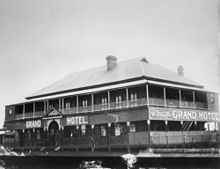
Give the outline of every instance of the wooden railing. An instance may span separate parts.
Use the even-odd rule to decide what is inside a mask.
[[[42,117],[44,113],[44,111],[38,111],[34,112],[34,117]]]
[[[62,139],[62,145],[68,145],[74,147],[84,146],[87,147],[93,145],[92,139],[88,136],[89,137],[85,136],[83,137],[67,138]]]
[[[82,113],[91,112],[92,108],[92,106],[90,105],[88,106],[82,106],[78,107],[78,113]]]
[[[127,100],[129,101],[124,100],[120,102],[112,102],[104,104],[97,104],[86,106],[81,106],[77,108],[78,107],[63,108],[61,111],[65,114],[85,113],[89,112],[98,111],[102,111],[116,109],[131,108],[136,107],[143,106],[147,105],[147,98],[138,98],[140,99],[132,100]],[[167,99],[166,102],[167,107],[194,108],[205,109],[207,108],[207,104],[203,102],[195,102],[195,103],[191,101],[182,101],[171,99]],[[15,114],[15,120],[23,119],[25,118],[29,118],[42,117],[44,113],[44,111],[36,111],[38,112],[25,113],[24,115],[22,114]],[[149,105],[152,106],[161,106],[163,107],[165,103],[163,98],[151,98],[150,96],[149,101]]]
[[[64,114],[72,114],[77,113],[77,108],[75,107],[72,107],[68,108],[64,108],[63,111]]]
[[[65,148],[87,148],[115,146],[126,146],[131,145],[135,146],[142,145],[153,147],[173,147],[180,146],[178,147],[189,146],[201,146],[206,144],[206,146],[211,147],[215,139],[215,144],[218,140],[218,138],[213,138],[215,135],[215,133],[211,131],[167,131],[169,132],[161,131],[150,131],[150,135],[148,131],[142,131],[138,132],[129,133],[117,136],[81,136],[70,138],[61,138],[61,137],[57,140],[57,144]],[[16,140],[12,140],[7,142],[11,146],[20,147],[55,146],[51,144],[50,138],[43,138],[40,140],[25,140],[22,144]]]
[[[128,133],[129,146],[130,145],[149,145],[149,132],[143,131],[141,132],[136,132]]]
[[[166,103],[168,107],[180,107],[180,101],[179,100],[171,99],[166,99]]]
[[[31,113],[25,113],[25,118],[32,118],[33,116],[33,112],[29,112]]]
[[[94,104],[94,111],[102,111],[110,109],[108,108],[108,104],[107,103],[105,104]]]
[[[160,98],[149,98],[149,104],[153,106],[164,106],[164,99]]]
[[[127,101],[124,101],[124,100],[120,102],[110,102],[110,109],[120,109],[128,107],[127,106]]]
[[[24,118],[23,114],[15,114],[15,120],[23,119]]]
[[[181,101],[181,107],[184,108],[195,108],[195,105],[193,101]]]
[[[162,132],[157,131],[159,132],[151,132],[150,135],[151,141],[150,139],[151,144],[155,146],[160,145],[181,145],[197,143],[210,143],[212,140],[213,132],[207,131],[187,131],[181,132],[183,131],[165,132],[160,131]]]
[[[203,102],[195,102],[196,108],[200,108],[205,109],[207,108],[207,103]]]
[[[120,135],[118,136],[110,136],[110,145],[121,145],[128,144],[128,136],[126,135]]]

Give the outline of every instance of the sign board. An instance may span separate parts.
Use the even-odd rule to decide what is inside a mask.
[[[36,128],[40,128],[41,126],[41,120],[33,120],[31,121],[26,121],[26,129]]]
[[[75,116],[71,117],[67,117],[66,120],[66,124],[69,125],[83,125],[88,124],[88,116]]]
[[[158,120],[183,121],[220,121],[220,114],[217,112],[212,112],[200,110],[196,110],[190,109],[191,110],[185,109],[177,109],[165,108],[161,108],[149,107],[149,119],[152,120]]]

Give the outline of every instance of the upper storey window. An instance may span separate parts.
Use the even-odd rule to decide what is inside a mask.
[[[66,109],[70,109],[70,102],[66,102],[65,107]]]
[[[211,103],[215,103],[215,98],[214,93],[211,93],[210,97],[210,101]]]
[[[122,96],[123,95],[120,94],[116,95],[116,99],[115,97],[116,103],[116,108],[122,108],[122,103],[121,105],[122,101]]]
[[[85,99],[83,100],[82,101],[82,112],[87,112],[88,110],[88,101],[89,100]]]
[[[107,108],[108,101],[106,97],[104,97],[101,99],[102,109],[102,110],[106,110]]]
[[[102,98],[101,103],[102,101],[102,105],[106,105],[107,103],[107,98]]]
[[[130,94],[130,107],[136,107],[137,105],[137,92],[135,91],[131,91]]]
[[[130,100],[133,101],[137,101],[137,92],[133,91],[130,93]]]
[[[83,107],[87,107],[88,106],[88,102],[86,98],[85,100],[82,100],[82,105]]]
[[[122,98],[121,94],[117,94],[119,95],[116,95],[116,103],[122,103]]]

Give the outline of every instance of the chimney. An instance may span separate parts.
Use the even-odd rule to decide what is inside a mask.
[[[107,63],[107,70],[109,71],[113,69],[117,66],[117,58],[114,56],[109,55],[109,56],[106,57]]]
[[[182,65],[179,65],[177,71],[178,69],[178,75],[183,76],[184,76],[184,70]]]

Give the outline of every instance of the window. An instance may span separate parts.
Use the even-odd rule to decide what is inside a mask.
[[[119,95],[116,95],[116,108],[122,108],[122,98],[121,94],[117,94]]]
[[[9,115],[12,115],[12,110],[10,108],[9,112]]]
[[[211,103],[215,103],[215,97],[213,93],[211,93],[210,97],[210,101]]]
[[[70,109],[70,102],[66,102],[65,107],[66,109]]]
[[[115,126],[115,136],[118,136],[122,134],[122,129],[121,125],[117,124]]]
[[[88,101],[86,99],[82,101],[82,105],[83,107],[87,107],[88,103]]]
[[[137,93],[134,91],[133,90],[130,94],[130,100],[133,101],[137,101]]]
[[[101,136],[106,136],[107,135],[106,128],[103,126],[101,126]]]
[[[121,94],[117,95],[116,96],[116,103],[122,103],[122,98]]]
[[[130,106],[133,107],[137,106],[137,93],[135,91],[131,91],[130,96]]]
[[[102,98],[101,103],[102,101],[102,105],[106,105],[107,103],[107,98]]]
[[[82,135],[85,135],[86,133],[86,126],[84,125],[82,125],[81,128]]]
[[[136,132],[136,128],[135,124],[130,124],[130,132]]]
[[[108,102],[106,97],[105,97],[101,99],[102,109],[103,110],[107,110],[107,104]]]

